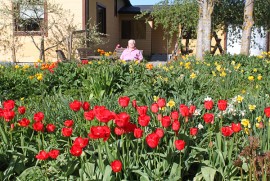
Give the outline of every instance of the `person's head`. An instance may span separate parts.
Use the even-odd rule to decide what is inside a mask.
[[[128,48],[133,48],[131,49],[135,48],[135,40],[132,39],[128,41]]]

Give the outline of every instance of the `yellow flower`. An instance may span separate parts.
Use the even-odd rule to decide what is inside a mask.
[[[256,105],[247,105],[249,106],[249,110],[252,111],[256,109]]]
[[[154,100],[155,102],[160,98],[158,96],[154,96]]]
[[[0,64],[0,68],[3,69],[5,67],[1,65]]]
[[[101,64],[101,61],[96,62],[99,64]]]
[[[29,76],[29,78],[31,81],[34,77],[35,76]]]
[[[243,89],[241,92],[243,94],[247,93],[245,92],[247,91]]]
[[[249,135],[249,130],[250,129],[246,128],[244,130],[247,135]]]
[[[24,97],[20,98],[21,101],[25,100],[24,99]]]
[[[264,57],[260,55],[261,56],[257,56],[257,58],[262,59]]]
[[[25,65],[24,64],[23,69],[27,69],[31,66],[28,65]]]
[[[163,68],[167,73],[169,70],[165,65]]]
[[[256,116],[256,120],[259,122],[261,122],[262,118],[262,116],[258,116],[257,118]]]
[[[243,101],[244,97],[243,97],[239,95],[236,97],[237,102],[240,103]]]
[[[43,79],[42,75],[38,75],[37,78],[37,80],[41,81]]]
[[[20,66],[19,65],[15,65],[15,69],[18,69]]]
[[[179,64],[180,66],[184,66],[182,65],[185,63],[181,62]]]
[[[211,66],[211,64],[209,63],[206,64],[207,66]]]
[[[217,71],[221,71],[221,65],[217,65],[216,68]]]
[[[258,128],[260,127],[260,123],[257,123],[255,124],[257,129]]]
[[[158,109],[161,109],[159,110],[166,111],[166,107],[163,107]]]
[[[153,64],[149,63],[146,64],[146,69],[151,70],[153,69]]]
[[[234,65],[234,69],[237,70],[240,68],[241,64],[239,62],[235,67]]]
[[[242,118],[241,123],[244,127],[246,127],[250,128],[251,127],[250,122],[248,119],[243,119]]]
[[[250,81],[254,81],[254,76],[249,76],[248,79]]]
[[[42,60],[38,59],[37,61],[38,63],[42,62]]]
[[[237,62],[233,61],[232,60],[231,65],[235,65],[235,63]]]
[[[168,82],[168,78],[167,77],[162,79],[165,80],[163,81]]]
[[[191,80],[192,79],[196,78],[196,74],[193,72],[190,76]]]
[[[221,77],[225,77],[226,76],[226,72],[224,71],[222,71],[220,75]]]
[[[212,75],[215,76],[216,76],[216,75],[215,71],[212,71]]]
[[[254,72],[256,73],[257,72],[257,68],[254,68],[253,71]]]
[[[92,61],[88,61],[88,64],[92,64]]]
[[[191,67],[190,68],[191,63],[190,62],[186,62],[188,63],[185,63],[185,69],[190,69]]]
[[[106,52],[105,55],[106,57],[110,56],[109,52]]]
[[[166,106],[171,108],[175,106],[175,102],[172,100],[171,100],[166,104],[168,105]]]
[[[175,66],[170,66],[169,68],[171,71],[174,67]]]
[[[258,80],[262,80],[262,75],[260,73],[257,78]]]

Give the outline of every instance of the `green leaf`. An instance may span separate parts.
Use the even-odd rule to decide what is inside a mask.
[[[3,131],[2,126],[0,126],[0,130],[3,140],[5,144],[8,144],[8,141],[7,136],[5,131],[4,133],[4,129]]]
[[[214,181],[216,170],[210,167],[202,167],[201,169],[203,177],[205,180],[206,181]]]
[[[132,172],[136,173],[140,175],[141,175],[141,179],[140,179],[141,181],[143,177],[144,180],[142,181],[150,181],[147,174],[142,172],[139,170],[133,170]]]
[[[112,170],[110,165],[107,165],[105,169],[104,178],[103,176],[103,181],[107,181],[111,180],[112,176],[111,178],[111,174]]]
[[[173,163],[173,166],[172,166],[169,178],[170,181],[175,181],[180,180],[181,176],[179,170],[180,165],[179,165],[175,163]]]

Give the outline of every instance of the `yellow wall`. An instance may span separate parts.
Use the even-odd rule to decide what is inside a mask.
[[[104,37],[103,40],[108,43],[101,46],[95,48],[101,48],[105,50],[106,51],[114,51],[114,50],[116,46],[119,42],[119,17],[114,15],[114,1],[112,0],[90,0],[89,5],[90,12],[89,13],[90,19],[91,17],[91,22],[94,23],[96,22],[96,7],[97,3],[99,3],[104,6],[106,7],[106,31],[107,37]]]

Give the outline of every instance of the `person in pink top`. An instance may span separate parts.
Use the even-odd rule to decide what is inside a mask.
[[[143,59],[143,56],[141,52],[135,47],[135,40],[132,40],[132,39],[128,41],[128,46],[122,53],[120,57],[121,60],[130,61],[134,61],[138,60],[140,63]]]

